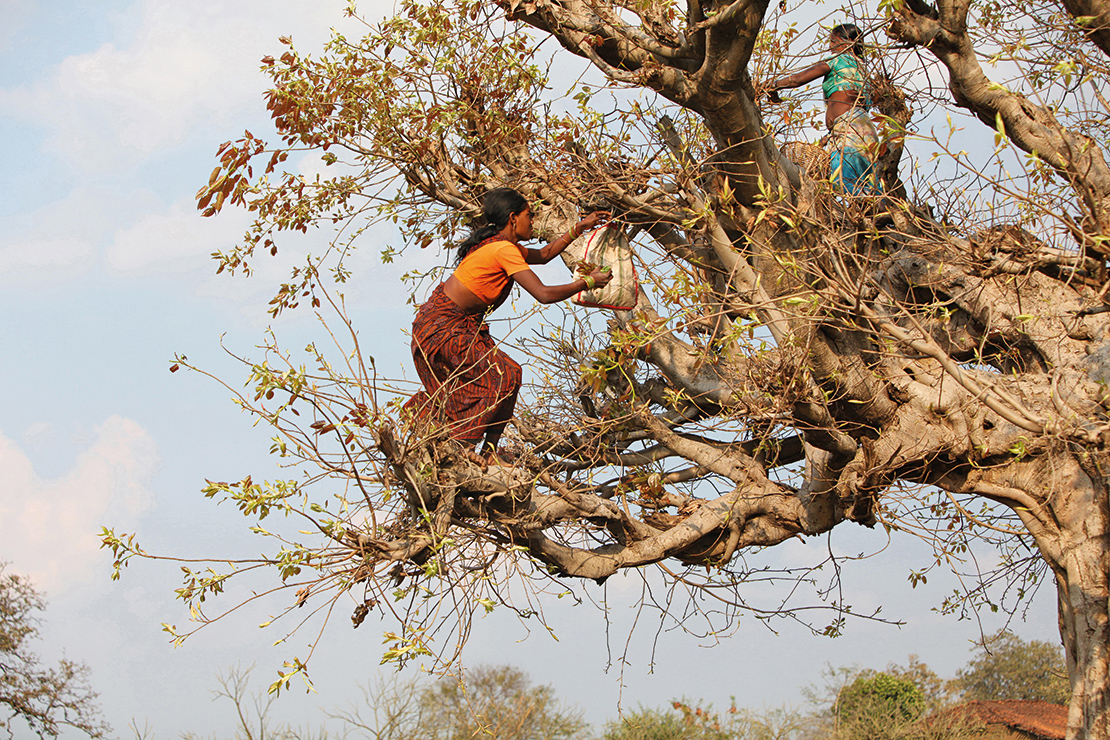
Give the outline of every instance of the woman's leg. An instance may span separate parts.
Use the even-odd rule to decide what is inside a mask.
[[[852,195],[869,194],[874,194],[876,190],[873,164],[866,155],[854,149],[846,147],[831,154],[831,163],[833,180],[842,191]]]
[[[483,450],[495,448],[513,412],[522,380],[521,366],[497,348],[480,318],[459,313],[457,307],[437,288],[429,302],[419,311],[413,326],[412,352],[415,366],[426,392],[417,393],[405,406],[416,414],[437,422],[451,438],[471,448],[484,441]]]
[[[474,336],[446,342],[435,364],[444,380],[442,387],[444,413],[451,437],[465,444],[474,444],[483,441],[496,443],[513,413],[522,378],[521,366],[496,347],[486,330]]]
[[[522,367],[501,350],[495,350],[496,355],[491,358],[491,365],[495,368],[494,373],[499,381],[495,390],[495,397],[500,399],[493,408],[487,418],[485,434],[485,443],[483,449],[488,452],[495,452],[499,441],[509,421],[513,416],[518,395],[522,382]]]
[[[877,193],[877,185],[873,157],[877,154],[879,147],[878,135],[874,125],[864,110],[856,109],[843,114],[833,121],[829,139],[832,181],[844,192],[853,195]]]

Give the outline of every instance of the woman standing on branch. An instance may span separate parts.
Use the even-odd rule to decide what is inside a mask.
[[[548,304],[564,300],[584,290],[606,285],[613,276],[600,270],[565,285],[549,286],[542,283],[528,265],[545,264],[563,252],[574,239],[608,219],[609,213],[593,211],[568,232],[541,249],[524,248],[520,242],[532,238],[532,215],[526,199],[514,189],[500,188],[488,192],[483,201],[483,215],[487,225],[474,230],[458,247],[457,269],[418,310],[413,326],[411,347],[416,369],[424,387],[404,405],[419,415],[442,420],[450,437],[469,447],[482,442],[481,457],[468,449],[472,459],[483,464],[498,463],[497,444],[513,412],[522,380],[521,366],[496,347],[482,318],[505,301],[515,281],[541,303]]]
[[[770,97],[773,102],[781,102],[776,90],[787,88],[796,88],[823,77],[823,91],[826,104],[826,124],[830,131],[828,138],[833,179],[843,191],[852,194],[869,194],[877,192],[877,186],[874,162],[879,146],[878,134],[868,114],[870,106],[868,77],[862,60],[863,52],[860,29],[851,23],[834,26],[830,33],[829,47],[833,57],[800,71],[773,81],[770,86]]]

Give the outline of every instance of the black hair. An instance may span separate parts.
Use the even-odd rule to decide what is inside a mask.
[[[456,264],[460,263],[470,252],[482,242],[503,230],[511,217],[524,211],[528,206],[527,200],[516,190],[503,187],[488,191],[484,197],[482,213],[485,225],[473,229],[466,239],[458,245]]]
[[[859,27],[850,23],[845,23],[833,27],[830,32],[832,36],[837,36],[852,43],[851,49],[853,54],[858,57],[864,56],[864,45],[862,41],[863,33]]]

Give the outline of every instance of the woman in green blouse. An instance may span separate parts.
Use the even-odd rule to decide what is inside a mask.
[[[861,30],[853,24],[841,24],[831,29],[829,47],[833,57],[808,68],[773,81],[769,87],[772,101],[780,102],[777,89],[796,88],[823,77],[823,91],[826,104],[826,124],[830,131],[828,142],[831,157],[832,179],[848,194],[870,194],[878,191],[874,165],[879,146],[878,134],[868,114],[870,106],[868,77],[862,61]]]

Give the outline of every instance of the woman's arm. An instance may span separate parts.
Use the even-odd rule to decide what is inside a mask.
[[[589,276],[595,286],[590,286],[586,279],[579,278],[568,284],[552,286],[545,285],[532,270],[526,270],[513,274],[512,279],[541,303],[546,304],[555,303],[566,299],[588,288],[595,287],[601,287],[609,283],[613,277],[611,272],[596,271]]]
[[[826,75],[832,70],[827,62],[822,61],[815,64],[810,67],[775,80],[770,84],[769,89],[772,93],[778,89],[789,88],[796,88],[813,81]]]
[[[569,244],[584,233],[591,230],[611,217],[611,213],[594,211],[584,218],[570,231],[562,235],[546,246],[540,249],[526,249],[525,261],[529,264],[546,264],[564,251]]]

